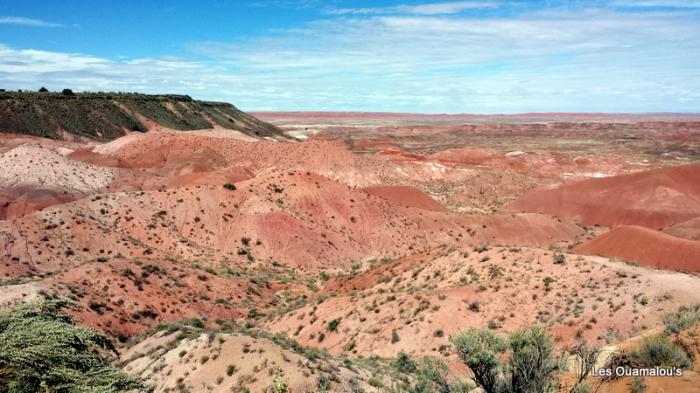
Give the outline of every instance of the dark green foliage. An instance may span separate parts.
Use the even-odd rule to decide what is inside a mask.
[[[24,305],[0,315],[0,392],[25,393],[43,392],[60,393],[80,393],[132,391],[144,390],[144,386],[140,381],[125,374],[110,365],[103,356],[110,353],[117,354],[114,346],[108,338],[91,329],[75,325],[74,320],[59,311],[66,305],[63,301],[52,300]]]
[[[400,341],[400,337],[399,337],[397,332],[395,330],[393,331],[392,332],[391,339],[391,343],[394,344]]]
[[[556,364],[553,354],[553,346],[551,340],[545,331],[539,327],[534,327],[528,330],[521,330],[514,333],[507,342],[488,330],[471,329],[452,338],[453,343],[462,359],[471,369],[475,375],[475,382],[488,393],[543,393],[556,391],[557,387],[555,383],[554,375]],[[510,356],[505,364],[500,363],[499,358],[508,348],[510,352]]]
[[[229,104],[196,101],[187,96],[175,95],[150,95],[130,93],[74,93],[67,88],[63,93],[37,92],[0,92],[0,132],[13,132],[61,139],[61,130],[77,135],[95,139],[110,140],[124,135],[125,130],[140,131],[147,131],[147,127],[138,120],[142,117],[176,130],[191,130],[212,128],[212,120],[224,127],[238,130],[248,135],[259,136],[283,136],[282,131],[273,125],[261,121],[241,111]]]
[[[534,327],[529,330],[520,330],[511,335],[509,342],[511,353],[509,362],[510,382],[510,392],[530,392],[534,393],[556,391],[553,381],[553,376],[556,366],[553,354],[553,346],[551,340],[545,331],[539,327]]]
[[[338,326],[340,322],[340,318],[337,318],[330,321],[327,326],[327,330],[331,332],[332,332],[336,331]]]
[[[455,346],[457,351],[464,363],[470,367],[475,376],[476,383],[480,386],[488,393],[496,393],[499,385],[499,360],[498,356],[506,350],[506,342],[489,330],[470,329],[465,332],[454,336],[451,340]]]
[[[397,358],[393,361],[393,365],[399,372],[406,373],[412,373],[416,371],[417,367],[416,363],[413,361],[409,355],[402,351],[397,355]]]

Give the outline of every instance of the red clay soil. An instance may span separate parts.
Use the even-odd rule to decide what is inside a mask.
[[[68,202],[78,198],[79,196],[59,190],[43,189],[37,189],[29,187],[21,187],[17,188],[12,188],[0,189],[0,220],[5,220],[17,218],[49,206]]]
[[[598,255],[613,258],[619,258],[630,262],[634,261],[644,265],[673,270],[700,271],[700,242],[680,238],[639,226],[620,226],[585,243],[577,248],[579,252]]]
[[[315,269],[342,266],[371,255],[398,257],[407,253],[428,249],[440,244],[494,244],[550,246],[562,241],[572,241],[583,232],[575,224],[536,214],[459,215],[447,212],[430,211],[399,205],[319,175],[294,172],[274,172],[237,184],[238,189],[233,192],[220,186],[198,186],[152,191],[102,194],[54,207],[11,221],[0,222],[0,263],[7,263],[0,271],[8,278],[66,269],[97,258],[170,257],[214,261],[221,257],[244,260],[239,239],[246,236],[254,241],[249,251],[258,260],[272,259],[290,266]]]
[[[119,259],[102,263],[98,262],[88,263],[55,275],[41,283],[40,287],[49,294],[71,299],[78,303],[79,307],[72,307],[70,313],[78,317],[81,322],[116,336],[123,335],[130,336],[154,325],[195,317],[206,317],[210,320],[240,318],[247,312],[247,304],[253,302],[262,306],[269,299],[276,288],[252,284],[247,278],[232,276],[220,276],[175,262],[155,259],[143,259],[137,264],[129,260]]]
[[[700,217],[669,226],[671,227],[664,228],[663,232],[673,236],[691,240],[696,240],[700,241]]]
[[[432,155],[432,158],[440,162],[445,163],[473,165],[481,165],[487,163],[495,157],[494,154],[484,150],[476,148],[461,148],[457,149],[450,149],[444,150]]]
[[[539,188],[528,193],[514,202],[506,206],[507,211],[539,212],[562,217],[578,219],[587,224],[598,224],[607,226],[626,225],[638,225],[660,230],[664,227],[700,216],[700,164],[671,167],[636,173],[602,178],[594,178],[570,183],[554,188]]]
[[[423,192],[415,188],[407,186],[376,186],[364,188],[364,190],[370,194],[392,202],[425,210],[438,211],[447,211],[446,207]]]

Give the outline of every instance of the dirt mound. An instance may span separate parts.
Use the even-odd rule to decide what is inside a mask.
[[[690,220],[678,223],[663,229],[663,232],[676,237],[692,240],[700,241],[700,218],[695,218]]]
[[[680,238],[639,226],[620,226],[585,243],[578,247],[577,251],[585,253],[617,258],[659,268],[675,270],[700,271],[700,242]]]
[[[364,188],[365,191],[372,195],[397,203],[407,206],[419,208],[420,209],[436,211],[447,211],[447,209],[440,203],[421,191],[415,188],[406,186],[376,186],[372,187]]]
[[[354,186],[364,187],[385,184],[387,179],[398,180],[415,176],[425,178],[424,168],[407,171],[393,163],[367,156],[363,157],[354,154],[341,143],[325,141],[316,141],[300,143],[285,143],[266,141],[250,142],[232,138],[223,138],[187,133],[162,132],[158,133],[132,134],[94,148],[95,153],[111,156],[131,168],[142,169],[164,176],[168,176],[178,172],[174,169],[191,166],[193,162],[201,161],[198,172],[217,170],[223,166],[236,166],[249,168],[256,175],[277,171],[294,170],[315,173]]]
[[[57,146],[49,147],[35,141],[31,141],[16,146],[0,154],[0,166],[2,170],[0,174],[0,219],[7,219],[19,217],[50,206],[71,201],[104,188],[113,181],[116,172],[111,168],[106,168],[68,158],[61,153],[71,154],[72,150]]]
[[[586,224],[597,224],[609,226],[622,225],[637,225],[658,229],[700,216],[700,164],[671,167],[624,175],[601,178],[594,178],[570,183],[554,188],[540,188],[532,191],[507,206],[505,210],[538,212],[563,217],[579,219]]]
[[[51,149],[44,148],[40,145],[21,145],[0,155],[0,165],[3,169],[0,173],[0,187],[6,188],[24,186],[43,188],[51,188],[83,193],[96,191],[110,182],[113,176],[113,171],[107,168],[100,167],[69,159]]]
[[[322,390],[331,392],[376,391],[376,385],[394,386],[399,380],[392,378],[385,361],[375,360],[370,366],[334,358],[323,352],[301,347],[291,341],[276,337],[227,333],[209,333],[199,330],[185,328],[172,333],[160,332],[146,339],[123,354],[125,372],[141,376],[156,386],[155,392],[182,391],[233,392],[249,391],[254,392],[281,391],[274,389],[275,383],[284,384],[290,392],[309,392]],[[402,378],[411,378],[408,374]]]

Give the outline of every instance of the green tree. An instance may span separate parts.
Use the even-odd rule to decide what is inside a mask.
[[[528,330],[520,330],[511,335],[509,342],[511,353],[508,370],[510,375],[510,391],[514,393],[540,393],[556,391],[553,375],[556,369],[553,353],[553,345],[547,333],[541,327],[535,326]]]
[[[500,389],[499,370],[499,354],[503,353],[506,349],[506,344],[504,340],[497,336],[491,330],[481,330],[472,328],[462,333],[452,337],[451,340],[464,363],[470,367],[475,376],[475,381],[488,393],[498,393]]]
[[[131,390],[143,390],[145,385],[139,380],[129,376],[110,365],[103,355],[110,353],[116,354],[116,350],[109,339],[92,329],[76,325],[72,317],[61,313],[61,309],[67,305],[64,301],[52,300],[22,305],[10,311],[0,314],[0,393],[33,393],[37,392],[56,393],[107,393]]]

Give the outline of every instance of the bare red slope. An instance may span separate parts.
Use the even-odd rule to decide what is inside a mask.
[[[700,240],[700,217],[689,220],[669,226],[671,227],[664,228],[663,232],[671,235],[682,238],[692,240]]]
[[[444,163],[478,165],[484,164],[490,161],[494,158],[494,154],[482,149],[477,148],[463,147],[465,148],[449,149],[441,151],[432,155],[433,158],[440,162]]]
[[[506,210],[545,213],[561,217],[576,218],[588,224],[597,224],[609,226],[622,225],[637,225],[658,229],[700,216],[700,165],[694,164],[610,177],[589,179],[563,185],[556,188],[537,189],[528,193],[508,206]]]
[[[447,209],[440,203],[421,191],[415,188],[407,186],[377,186],[363,189],[370,194],[381,198],[387,200],[401,204],[406,206],[413,207],[425,210],[440,211],[447,211]]]
[[[620,226],[578,247],[579,252],[623,259],[629,261],[635,261],[645,265],[668,269],[678,269],[692,271],[700,271],[700,242],[680,238],[639,226]]]

